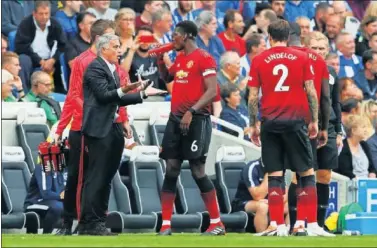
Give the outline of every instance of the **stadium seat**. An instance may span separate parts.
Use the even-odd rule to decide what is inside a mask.
[[[137,213],[144,214],[157,213],[161,212],[161,207],[160,194],[162,187],[164,175],[162,165],[159,160],[159,149],[155,146],[137,146],[132,151],[130,169],[131,184],[135,197]],[[176,230],[195,231],[199,231],[202,223],[202,215],[193,211],[181,214],[177,213],[174,206],[174,213],[171,220],[172,228]],[[158,231],[161,225],[161,215],[159,215],[159,224],[156,231]]]
[[[149,121],[150,129],[151,144],[160,147],[161,145],[165,130],[167,122],[169,118],[169,112],[165,111],[156,111],[156,113],[152,113]]]
[[[16,34],[17,30],[14,31],[10,32],[9,31],[8,38],[8,50],[14,52],[15,50],[15,42]]]
[[[34,172],[35,164],[38,160],[38,147],[40,143],[46,140],[48,136],[50,131],[48,126],[46,123],[46,116],[44,110],[40,108],[34,108],[32,109],[20,109],[17,115],[17,131],[19,142],[23,149],[25,153],[26,159],[27,164],[31,173]]]
[[[218,195],[222,214],[221,217],[226,227],[237,230],[243,230],[247,227],[248,221],[248,213],[241,211],[232,213],[231,203],[236,193],[241,174],[242,169],[246,166],[245,159],[245,153],[243,148],[239,146],[224,146],[217,150],[215,167],[216,175],[216,180],[219,186],[218,189]]]
[[[127,188],[121,181],[120,175],[118,171],[112,181],[112,185],[109,202],[109,211],[108,216],[106,222],[106,226],[114,232],[119,232],[124,229],[128,230],[133,231],[137,230],[139,232],[143,230],[155,231],[157,224],[158,218],[157,214],[152,212],[149,214],[133,214],[130,203],[129,193]]]
[[[27,213],[24,213],[24,200],[26,196],[28,187],[31,177],[29,170],[24,160],[24,154],[21,147],[10,147],[4,146],[2,150],[2,203],[6,204],[2,208],[2,228],[7,229],[15,228],[20,229],[26,227],[27,233],[38,233],[38,229],[40,228],[40,220],[38,214],[31,211]]]

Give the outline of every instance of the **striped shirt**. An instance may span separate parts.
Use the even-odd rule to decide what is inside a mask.
[[[195,19],[192,11],[188,13],[184,16],[181,16],[179,12],[178,13],[178,8],[177,8],[173,11],[172,16],[173,20],[173,24],[172,29],[176,28],[175,27],[179,22],[188,20],[189,21],[195,21]]]

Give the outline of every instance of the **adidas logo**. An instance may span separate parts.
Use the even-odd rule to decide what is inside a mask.
[[[280,196],[278,195],[280,194],[275,191],[274,191],[269,194],[272,196]]]
[[[299,197],[303,196],[307,196],[308,194],[304,191],[303,191],[297,196],[301,196]]]
[[[211,233],[216,234],[216,235],[222,232],[223,231],[222,228],[216,227],[215,229],[211,231]]]

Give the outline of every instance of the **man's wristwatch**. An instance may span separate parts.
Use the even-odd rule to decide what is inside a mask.
[[[192,115],[193,113],[193,115],[197,113],[197,111],[195,109],[191,108],[188,110]]]

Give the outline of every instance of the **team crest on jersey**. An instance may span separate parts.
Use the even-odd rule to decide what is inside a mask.
[[[188,76],[188,72],[181,70],[180,70],[176,73],[176,77],[180,79],[184,78]]]
[[[191,59],[186,65],[187,68],[191,68],[193,65],[194,63]]]

